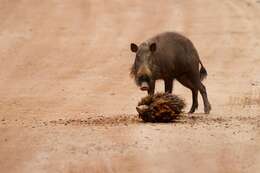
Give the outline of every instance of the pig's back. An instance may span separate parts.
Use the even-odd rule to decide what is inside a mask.
[[[157,46],[157,51],[161,53],[163,53],[170,56],[175,55],[180,53],[184,53],[188,51],[189,51],[193,46],[190,40],[184,36],[178,33],[174,32],[165,32],[157,35],[148,40],[149,43],[151,43],[155,42]]]
[[[164,68],[170,69],[176,73],[177,73],[188,70],[190,67],[195,65],[197,69],[198,67],[199,59],[198,54],[194,46],[190,40],[184,36],[178,33],[174,32],[165,32],[155,36],[148,40],[149,44],[155,42],[157,46],[157,49],[155,53],[155,57],[158,64],[163,64]]]

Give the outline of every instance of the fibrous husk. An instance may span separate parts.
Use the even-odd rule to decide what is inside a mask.
[[[169,93],[157,93],[154,95],[150,96],[150,95],[143,98],[141,100],[136,108],[140,118],[144,121],[147,122],[169,122],[177,118],[182,111],[182,110],[185,106],[185,104],[184,100],[177,96]]]

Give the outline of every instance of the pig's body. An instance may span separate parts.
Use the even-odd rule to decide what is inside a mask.
[[[171,32],[166,32],[155,36],[142,43],[138,46],[132,43],[131,46],[131,50],[136,53],[136,58],[131,70],[131,74],[135,77],[136,83],[140,86],[142,90],[147,90],[149,94],[154,94],[155,84],[155,80],[161,79],[165,81],[165,92],[172,92],[173,84],[173,80],[176,79],[185,86],[192,90],[193,102],[190,112],[193,113],[198,106],[197,96],[199,90],[201,94],[203,99],[205,113],[209,113],[211,108],[210,104],[208,100],[205,86],[201,83],[202,79],[206,77],[207,73],[201,62],[198,54],[195,48],[190,40],[183,36],[177,33]],[[199,69],[199,64],[201,64],[201,69]]]

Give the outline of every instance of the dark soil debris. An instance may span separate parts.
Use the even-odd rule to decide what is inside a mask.
[[[91,125],[95,126],[102,125],[126,125],[136,123],[140,122],[139,121],[138,117],[134,115],[121,115],[119,116],[114,116],[110,117],[102,116],[88,117],[85,119],[74,119],[62,120],[64,119],[54,120],[50,121],[51,124],[55,124],[72,125],[86,125],[91,126]]]
[[[67,126],[71,125],[78,126],[115,126],[122,125],[126,126],[132,124],[136,124],[142,122],[144,122],[136,115],[127,114],[125,115],[105,116],[101,115],[101,116],[86,117],[78,119],[59,119],[46,122],[41,122],[43,126],[54,125],[62,125]],[[228,127],[245,124],[249,124],[254,125],[258,128],[260,127],[260,117],[213,117],[202,115],[193,115],[191,116],[187,114],[181,114],[176,117],[175,118],[173,122],[176,124],[182,125],[189,125],[193,126],[198,124],[213,125],[217,125],[221,126]]]

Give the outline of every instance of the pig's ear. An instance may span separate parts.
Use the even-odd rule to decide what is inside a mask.
[[[131,42],[130,48],[132,52],[137,52],[138,50],[138,46],[136,44],[132,43]]]
[[[157,47],[156,44],[157,43],[152,43],[149,48],[151,52],[155,52]]]

